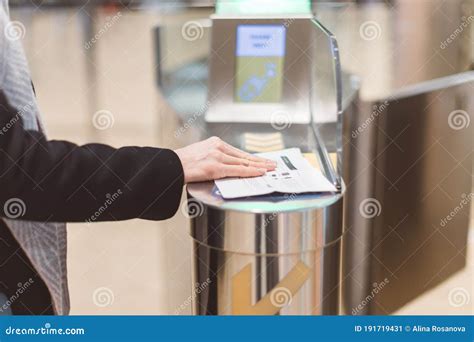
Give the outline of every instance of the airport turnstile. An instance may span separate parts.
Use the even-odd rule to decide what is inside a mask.
[[[193,283],[194,313],[200,315],[272,315],[276,314],[299,315],[338,314],[340,293],[340,263],[341,237],[343,232],[342,217],[343,193],[321,195],[303,196],[280,195],[269,198],[237,201],[227,201],[220,199],[212,182],[188,186],[188,209],[192,219],[191,232],[194,248]]]
[[[221,197],[213,182],[191,184],[187,186],[187,200],[188,214],[191,220],[191,235],[193,242],[193,313],[199,315],[339,315],[341,288],[341,243],[344,230],[342,216],[345,187],[342,180],[340,191],[334,193],[314,194],[282,194],[233,200],[226,200]],[[319,134],[315,133],[311,125],[293,125],[285,129],[284,135],[270,125],[240,123],[230,129],[227,123],[212,124],[206,126],[207,135],[217,135],[235,146],[245,149],[247,135],[281,135],[281,143],[285,146],[298,146],[307,158],[325,174],[324,168],[328,168],[323,159],[319,160],[317,149],[319,138],[333,136],[336,131],[335,124],[319,127]],[[332,164],[337,163],[336,141],[327,151]]]
[[[194,313],[201,315],[268,315],[281,314],[296,315],[339,314],[342,222],[344,185],[341,175],[342,165],[342,80],[337,43],[334,37],[310,13],[293,17],[281,16],[262,17],[218,15],[212,16],[211,49],[217,52],[210,57],[210,77],[205,129],[207,135],[216,135],[235,146],[251,152],[297,147],[308,156],[335,187],[337,191],[329,193],[305,194],[279,194],[235,200],[223,200],[213,182],[187,186],[188,204],[194,248],[193,254]]]

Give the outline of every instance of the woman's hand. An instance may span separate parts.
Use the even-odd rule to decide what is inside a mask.
[[[184,171],[185,183],[204,181],[218,179],[228,177],[254,177],[263,175],[268,171],[275,170],[276,162],[257,157],[242,151],[224,142],[217,137],[212,137],[208,139],[176,150],[175,151],[181,161]]]

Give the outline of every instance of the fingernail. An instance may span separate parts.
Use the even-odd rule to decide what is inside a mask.
[[[266,173],[267,170],[265,169],[259,169],[257,170],[261,173]]]

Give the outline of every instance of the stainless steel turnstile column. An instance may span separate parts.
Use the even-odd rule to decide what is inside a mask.
[[[340,247],[343,230],[342,213],[343,192],[329,195],[285,196],[271,200],[223,201],[215,192],[213,183],[202,183],[188,186],[188,207],[191,218],[191,234],[194,241],[193,292],[194,315],[301,315],[338,314],[340,293]]]

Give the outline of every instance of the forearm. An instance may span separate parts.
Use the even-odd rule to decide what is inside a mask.
[[[131,147],[116,149],[106,145],[94,144],[79,146],[63,141],[47,141],[41,133],[24,130],[19,121],[0,133],[0,205],[4,206],[9,199],[16,198],[24,203],[25,209],[20,219],[57,222],[97,221],[120,220],[135,218],[154,219],[164,219],[173,216],[179,205],[184,180],[181,162],[174,152],[166,149]],[[0,106],[0,127],[5,127],[15,114],[14,110],[7,106]],[[8,212],[3,211],[3,216],[8,216]]]

